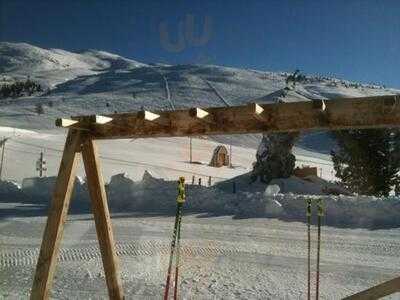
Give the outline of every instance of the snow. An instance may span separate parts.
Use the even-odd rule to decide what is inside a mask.
[[[400,211],[400,199],[395,197],[387,198],[381,198],[361,196],[327,195],[323,193],[326,184],[324,180],[314,181],[312,186],[309,181],[292,177],[287,179],[278,179],[265,188],[265,191],[259,191],[259,187],[255,188],[248,183],[246,187],[243,183],[237,186],[235,194],[232,190],[226,190],[226,182],[209,187],[187,184],[187,209],[193,212],[204,212],[214,215],[233,215],[240,218],[271,217],[294,221],[304,221],[306,199],[323,199],[326,207],[326,224],[339,227],[388,228],[400,226],[398,218]],[[106,187],[111,210],[125,212],[134,211],[166,213],[174,212],[177,192],[177,180],[170,181],[153,177],[149,172],[145,171],[141,181],[133,181],[126,173],[112,176]],[[34,204],[49,204],[54,187],[56,177],[24,178],[21,189],[11,182],[0,182],[0,194],[3,199],[23,199]],[[88,209],[89,198],[86,183],[82,178],[78,177],[76,181],[73,196],[73,207],[76,212],[86,213]],[[280,185],[285,186],[285,192],[281,193]],[[322,192],[317,194],[307,194],[317,190]],[[275,183],[279,181],[279,185]]]
[[[202,214],[190,214],[184,209],[182,229],[182,246],[179,289],[182,299],[304,299],[306,295],[307,270],[306,225],[298,222],[286,222],[273,219],[233,219],[228,216],[213,217]],[[400,243],[398,238],[400,233],[399,229],[381,230],[345,229],[322,226],[321,278],[321,299],[339,299],[398,276]],[[168,257],[174,217],[154,214],[142,215],[113,213],[113,228],[119,256],[122,281],[127,299],[161,299],[168,265]],[[57,299],[107,299],[107,289],[93,220],[90,215],[73,215],[68,218],[63,236],[62,250],[57,267],[51,297]],[[7,299],[24,299],[29,297],[35,267],[46,218],[42,215],[27,217],[20,216],[0,220],[0,297]],[[315,274],[315,249],[316,227],[312,226],[312,288],[314,296]],[[21,211],[21,205],[13,210]],[[397,299],[394,294],[389,299]]]
[[[249,185],[249,175],[261,135],[240,135],[203,137],[193,138],[193,159],[201,164],[189,164],[189,139],[175,138],[99,141],[102,166],[121,263],[122,276],[127,297],[134,299],[160,299],[165,278],[173,219],[169,216],[175,209],[176,181],[179,176],[185,176],[188,186],[182,235],[183,257],[181,289],[183,298],[214,299],[303,299],[306,279],[305,264],[306,251],[305,198],[322,198],[327,209],[324,219],[321,269],[322,299],[338,299],[399,275],[399,199],[351,196],[336,184],[329,152],[335,144],[325,132],[306,132],[294,148],[297,166],[317,166],[319,177],[275,179],[266,192],[266,185],[258,182]],[[240,69],[209,65],[183,65],[145,64],[110,53],[96,50],[73,52],[57,49],[45,49],[22,43],[0,43],[0,85],[29,77],[52,90],[48,94],[0,100],[0,137],[6,137],[5,160],[0,188],[0,298],[28,298],[46,215],[65,142],[65,131],[53,128],[56,117],[87,114],[104,114],[136,110],[144,107],[149,110],[168,110],[177,108],[237,105],[251,102],[270,103],[285,95],[285,101],[306,101],[316,98],[353,97],[392,94],[399,94],[399,90],[368,84],[361,84],[331,77],[308,75],[306,83],[297,85],[296,90],[284,91],[287,73]],[[55,284],[52,293],[53,298],[107,298],[106,288],[94,225],[92,221],[84,171],[80,163],[72,203],[72,213],[67,222]],[[233,167],[211,168],[208,164],[214,149],[220,144],[233,145]],[[48,169],[45,178],[36,178],[35,162],[43,150]],[[45,113],[40,116],[34,112],[38,102],[44,106]],[[200,177],[204,186],[191,185],[193,175],[196,183]],[[210,175],[213,186],[206,186]],[[236,194],[232,191],[233,181],[236,185]]]
[[[269,196],[275,196],[279,193],[280,189],[279,185],[271,184],[267,186],[264,193],[264,196],[268,197]]]
[[[20,186],[16,183],[12,181],[0,181],[0,192],[1,198],[5,199],[7,197],[12,197],[16,195],[20,190]]]
[[[234,168],[224,167],[218,168],[210,167],[208,164],[216,147],[222,144],[210,139],[192,139],[193,149],[193,160],[202,164],[189,164],[189,138],[154,138],[149,139],[98,141],[105,181],[109,181],[110,177],[119,173],[128,172],[134,180],[140,180],[144,171],[149,170],[156,177],[172,180],[184,175],[189,183],[193,177],[202,178],[203,185],[207,183],[210,175],[212,179],[212,184],[227,179],[249,172],[252,168],[252,164],[255,160],[255,149],[246,147],[244,142],[239,146],[232,146],[233,158],[232,162]],[[36,163],[41,151],[44,151],[47,168],[46,176],[56,176],[61,159],[65,138],[65,131],[55,130],[21,130],[17,128],[8,128],[0,127],[0,136],[9,137],[5,150],[5,164],[3,170],[3,178],[22,183],[22,179],[37,176]],[[324,179],[333,180],[333,168],[329,156],[308,151],[296,147],[294,151],[298,161],[296,165],[300,166],[304,165],[317,166]],[[85,174],[81,163],[77,174],[83,178]],[[232,142],[228,139],[220,139],[224,142]],[[242,142],[249,139],[244,138]]]
[[[44,49],[24,43],[14,43],[0,42],[0,72],[6,76],[13,76],[17,79],[26,79],[28,75],[33,79],[38,81],[45,86],[53,87],[58,84],[82,76],[92,75],[107,70],[115,70],[121,68],[132,68],[146,65],[107,52],[91,50],[80,53],[74,53],[59,49]]]

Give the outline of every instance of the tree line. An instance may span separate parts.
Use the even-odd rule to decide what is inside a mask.
[[[366,195],[384,196],[388,196],[390,192],[394,190],[397,195],[400,194],[400,130],[395,128],[379,129],[347,130],[332,132],[332,135],[336,141],[337,147],[331,151],[331,156],[336,174],[336,176],[346,188],[355,193]]]
[[[0,87],[0,98],[2,99],[11,97],[12,98],[16,98],[24,96],[32,96],[33,94],[43,92],[42,86],[40,84],[33,81],[28,78],[26,81],[17,81],[11,84],[6,84]]]

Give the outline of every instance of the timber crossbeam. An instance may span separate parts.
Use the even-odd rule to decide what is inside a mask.
[[[289,132],[309,130],[336,130],[352,128],[364,128],[393,127],[400,126],[400,95],[390,95],[382,96],[355,98],[344,98],[328,100],[318,100],[299,102],[266,104],[252,103],[241,106],[201,108],[194,108],[171,111],[158,111],[154,112],[144,111],[114,114],[103,116],[94,115],[73,117],[69,119],[58,119],[55,125],[72,129],[88,131],[93,139],[112,139],[209,135],[258,133],[267,132]]]
[[[82,156],[84,164],[103,264],[110,299],[123,299],[122,283],[119,269],[119,265],[107,202],[107,197],[101,172],[99,156],[95,139],[111,139],[188,136],[274,132],[293,132],[307,130],[336,130],[352,128],[400,127],[400,109],[398,95],[359,98],[347,98],[328,100],[316,100],[304,102],[265,104],[251,103],[242,106],[207,108],[192,108],[184,110],[151,112],[147,111],[115,114],[103,116],[97,115],[71,117],[71,119],[58,119],[55,125],[69,130],[45,229],[32,288],[31,299],[49,299],[66,219],[70,203],[78,162],[78,155]],[[386,295],[399,290],[399,279],[397,278],[348,299],[367,299],[357,297]]]

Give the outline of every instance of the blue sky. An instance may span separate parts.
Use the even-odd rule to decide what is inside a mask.
[[[249,1],[105,1],[48,1],[0,0],[0,41],[27,42],[41,47],[74,50],[93,48],[111,52],[143,62],[192,63],[206,63],[263,70],[293,70],[298,68],[307,73],[330,75],[365,82],[374,82],[400,88],[400,75],[400,1],[391,0],[381,1],[358,0],[354,1],[300,1]],[[183,42],[180,46],[176,43],[180,36]],[[189,20],[195,21],[192,31]],[[204,31],[204,24],[208,25],[208,30]],[[196,39],[190,39],[190,32]],[[175,46],[169,47],[169,42]]]

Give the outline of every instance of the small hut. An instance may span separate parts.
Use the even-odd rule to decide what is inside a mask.
[[[229,156],[228,151],[226,147],[222,145],[218,145],[214,150],[214,152],[211,161],[209,165],[213,167],[217,167],[228,166],[229,164]]]

